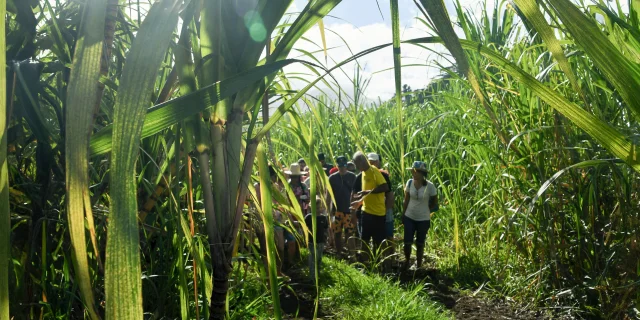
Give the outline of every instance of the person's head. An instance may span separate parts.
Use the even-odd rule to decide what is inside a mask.
[[[347,163],[347,167],[346,167],[349,172],[355,173],[356,171],[356,167],[354,163],[350,161]]]
[[[305,170],[307,166],[306,165],[306,161],[302,158],[300,158],[297,163],[300,167],[301,170]]]
[[[342,156],[338,156],[336,159],[336,164],[338,168],[340,174],[343,175],[348,171],[347,169],[348,161],[346,157]]]
[[[302,181],[302,176],[306,174],[298,163],[292,163],[288,171],[284,171],[290,177],[290,181],[293,183],[301,183]]]
[[[378,168],[380,168],[380,166],[379,155],[375,153],[369,153],[367,156],[367,160],[368,160],[370,164]]]
[[[325,162],[325,157],[324,153],[318,153],[317,157],[318,157],[319,162],[324,165],[326,161]]]
[[[353,161],[358,171],[365,171],[369,169],[370,165],[368,161],[366,156],[361,151],[357,151],[353,156]]]
[[[415,161],[410,169],[412,173],[412,176],[414,180],[421,180],[419,181],[425,180],[428,173],[427,167],[425,162],[421,161]]]

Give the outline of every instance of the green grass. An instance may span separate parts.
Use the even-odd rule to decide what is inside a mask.
[[[369,319],[373,320],[390,319],[450,319],[449,315],[443,311],[441,306],[430,300],[423,291],[423,286],[415,285],[405,289],[401,288],[398,283],[389,280],[375,274],[365,274],[343,262],[329,258],[325,258],[321,278],[321,284],[320,299],[325,312],[335,313],[339,319]]]
[[[426,320],[451,319],[450,314],[439,305],[428,298],[421,285],[416,285],[403,288],[397,283],[375,274],[364,273],[345,262],[328,257],[324,257],[320,278],[320,308],[325,317],[335,319],[379,320],[388,319],[422,319]],[[245,319],[249,318],[262,319],[273,319],[273,311],[271,299],[267,292],[267,284],[261,281],[257,272],[250,273],[243,280],[244,284],[231,291],[233,297],[231,303],[237,307],[232,313],[232,319]],[[304,270],[305,277],[308,271]]]

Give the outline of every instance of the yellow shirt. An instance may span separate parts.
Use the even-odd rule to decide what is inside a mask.
[[[379,216],[385,216],[386,212],[385,199],[385,193],[377,193],[375,194],[371,193],[364,197],[363,202],[362,210],[367,213]],[[387,183],[380,171],[374,166],[370,166],[368,170],[362,172],[362,190],[374,190],[377,186]]]

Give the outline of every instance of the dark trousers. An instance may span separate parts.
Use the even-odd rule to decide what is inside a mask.
[[[430,228],[430,220],[422,221],[416,221],[403,215],[404,233],[404,242],[405,246],[411,246],[416,238],[416,247],[424,247],[425,245],[427,233]]]
[[[386,236],[386,219],[384,215],[382,216],[373,215],[363,211],[362,216],[362,240],[368,244],[373,238],[374,247],[376,248],[382,243]]]

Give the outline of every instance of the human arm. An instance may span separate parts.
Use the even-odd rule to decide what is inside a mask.
[[[403,217],[406,213],[406,209],[407,210],[410,199],[410,195],[408,191],[409,190],[405,190],[403,204]]]
[[[429,199],[429,207],[430,211],[437,207],[438,205],[438,199],[437,195],[435,196],[431,196]]]
[[[371,190],[365,190],[360,192],[361,197],[362,196],[365,196],[369,194],[372,194],[385,193],[389,191],[389,187],[387,183],[382,183],[384,184],[379,185],[375,188]]]
[[[428,182],[427,188],[430,196],[429,201],[429,207],[430,211],[436,208],[438,205],[437,189],[435,187],[431,182]]]

